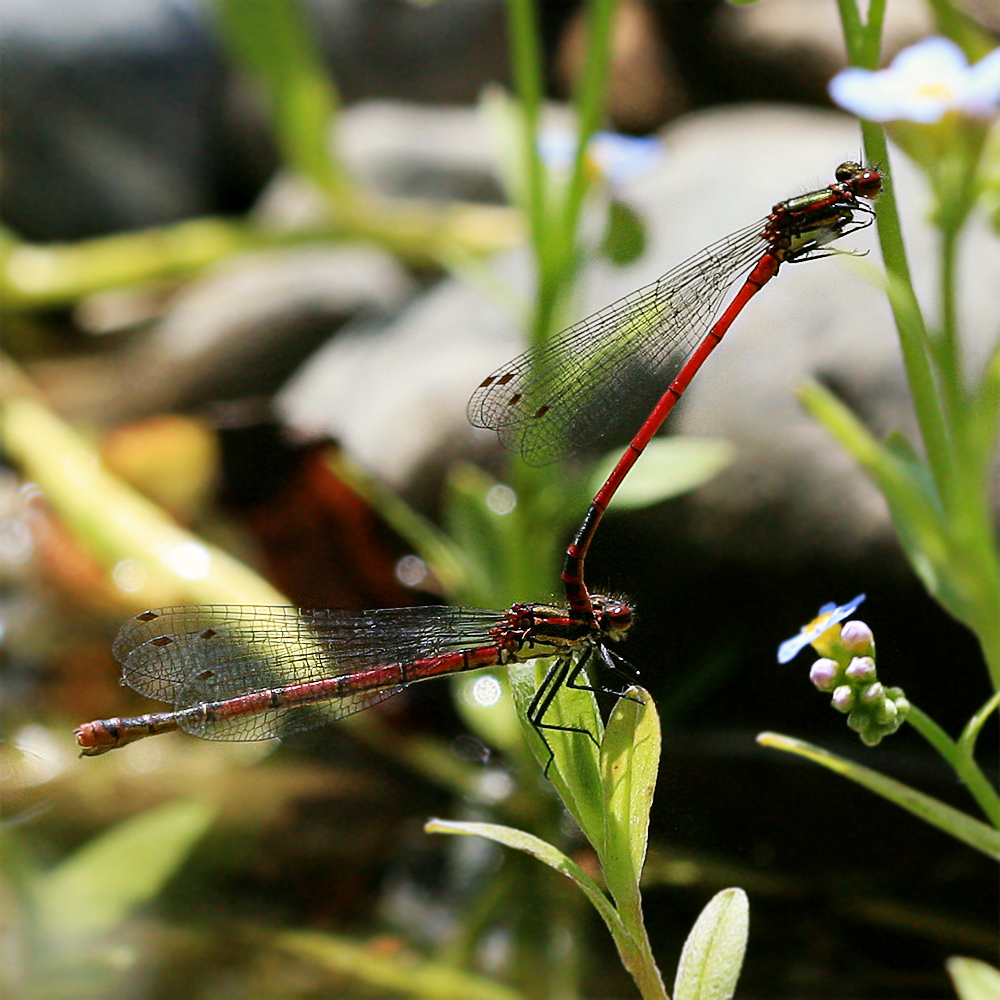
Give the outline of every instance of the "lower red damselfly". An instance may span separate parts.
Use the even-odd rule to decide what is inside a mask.
[[[84,755],[95,756],[145,737],[176,730],[212,740],[249,741],[285,736],[349,716],[395,695],[414,682],[446,674],[555,656],[526,713],[547,747],[542,730],[571,728],[544,723],[546,713],[561,686],[590,689],[579,677],[593,659],[619,673],[622,663],[606,645],[625,636],[632,623],[632,609],[622,601],[594,595],[595,616],[592,622],[570,616],[566,607],[538,604],[514,604],[507,612],[451,607],[417,607],[359,612],[256,606],[197,606],[156,609],[135,616],[119,630],[112,651],[122,666],[123,682],[139,693],[174,704],[174,711],[89,722],[78,727],[75,735]]]
[[[473,425],[495,430],[504,445],[519,452],[528,464],[543,465],[592,443],[627,410],[651,376],[672,379],[596,496],[567,552],[562,578],[572,616],[588,621],[596,611],[584,581],[584,562],[600,520],[623,480],[700,368],[750,299],[777,273],[781,265],[832,255],[838,251],[826,249],[833,240],[871,224],[875,209],[858,199],[874,200],[883,186],[878,170],[847,161],[837,168],[833,185],[776,204],[766,218],[720,240],[646,286],[573,325],[497,370],[482,382],[470,400],[468,414]],[[712,323],[724,294],[753,265],[724,312]]]

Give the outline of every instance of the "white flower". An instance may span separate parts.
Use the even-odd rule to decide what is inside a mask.
[[[970,67],[962,50],[951,39],[932,37],[900,52],[887,69],[878,72],[849,67],[830,80],[829,91],[835,103],[861,117],[876,121],[904,120],[924,124],[937,123],[947,111],[957,111],[973,117],[988,117],[1000,106],[1000,48]]]

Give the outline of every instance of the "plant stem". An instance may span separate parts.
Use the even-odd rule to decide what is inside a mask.
[[[1000,830],[1000,798],[978,766],[967,748],[956,743],[932,719],[911,703],[907,720],[934,748],[953,769],[959,778],[966,786],[992,825]]]
[[[938,394],[929,348],[930,341],[920,307],[913,290],[890,172],[886,171],[877,214],[877,228],[891,292],[890,299],[915,409],[928,459],[939,494],[943,496],[947,494],[954,479],[954,457],[945,417]],[[883,129],[874,122],[861,121],[867,157],[871,162],[888,164],[888,151]]]

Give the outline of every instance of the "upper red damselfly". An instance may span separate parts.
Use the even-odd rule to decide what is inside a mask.
[[[502,443],[533,465],[542,465],[593,443],[632,403],[651,376],[671,380],[593,501],[566,554],[562,577],[571,613],[582,620],[590,620],[596,610],[584,580],[584,562],[600,520],[623,480],[700,368],[750,299],[777,273],[782,263],[795,263],[837,253],[826,248],[833,240],[871,224],[875,209],[858,199],[873,200],[882,188],[879,170],[847,161],[837,168],[833,185],[776,204],[766,218],[721,239],[646,286],[582,320],[498,369],[481,383],[469,401],[468,417],[475,426],[496,430]],[[712,322],[725,293],[753,265],[738,291],[716,321]]]
[[[75,735],[84,755],[95,756],[142,738],[178,729],[206,739],[244,741],[281,737],[341,719],[393,696],[411,683],[446,674],[555,656],[526,713],[547,748],[543,729],[576,729],[545,723],[544,717],[561,686],[588,689],[580,674],[594,658],[615,672],[622,672],[622,662],[606,645],[623,637],[632,624],[632,609],[622,601],[594,595],[595,619],[586,622],[569,615],[567,607],[517,603],[505,612],[455,607],[416,607],[358,612],[259,606],[191,606],[151,610],[134,617],[119,630],[112,651],[122,665],[123,682],[141,694],[174,704],[174,711],[88,722],[78,727]]]

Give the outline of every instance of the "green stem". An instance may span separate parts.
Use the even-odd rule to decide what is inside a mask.
[[[1000,829],[1000,798],[971,756],[970,748],[955,743],[937,723],[911,703],[907,720],[934,748],[953,769],[958,777],[966,786],[988,819],[996,828]]]
[[[921,310],[913,289],[890,172],[886,171],[877,214],[877,226],[891,293],[890,298],[908,380],[930,467],[940,496],[948,496],[954,479],[954,455],[945,416],[937,390],[929,349],[930,342]],[[888,150],[883,129],[876,123],[861,121],[867,158],[873,163],[888,164]]]
[[[950,482],[953,459],[945,418],[937,395],[929,353],[926,327],[912,286],[894,194],[891,173],[884,169],[884,186],[878,202],[877,225],[884,260],[893,293],[890,298],[915,407],[928,457],[939,492],[944,495]],[[851,65],[871,69],[877,68],[886,0],[871,0],[867,23],[863,23],[855,0],[838,0],[848,58]],[[879,124],[861,120],[867,160],[886,169],[889,161],[884,131]]]
[[[508,0],[508,18],[510,29],[514,80],[522,111],[522,153],[527,189],[527,209],[531,227],[532,243],[538,256],[545,240],[544,215],[544,176],[537,141],[539,115],[543,92],[541,70],[543,58],[537,23],[537,14],[533,0]]]
[[[638,938],[630,936],[626,942],[616,940],[623,963],[635,982],[644,1000],[670,1000],[658,968],[653,957],[647,936],[643,928]]]
[[[0,241],[0,294],[7,309],[29,310],[70,304],[92,293],[143,283],[173,282],[241,252],[322,242],[366,239],[383,246],[414,266],[443,266],[456,259],[495,253],[513,246],[523,238],[520,221],[510,209],[481,205],[434,206],[412,201],[368,202],[364,213],[355,214],[348,224],[340,218],[308,230],[274,232],[240,221],[209,217],[181,222],[171,226],[99,237],[70,244],[30,244],[9,237]]]
[[[940,333],[936,346],[936,358],[949,419],[952,425],[959,419],[964,408],[962,404],[961,374],[962,360],[957,333],[956,310],[956,284],[955,280],[957,232],[950,227],[941,230],[941,269],[940,273],[941,303]]]
[[[856,0],[837,0],[850,65],[870,69],[877,68],[887,0],[872,0],[869,6],[867,23],[862,21]]]
[[[566,196],[563,217],[563,244],[572,248],[575,244],[576,229],[588,184],[586,156],[591,139],[600,126],[604,116],[607,78],[610,55],[614,15],[617,8],[617,0],[592,0],[588,21],[588,46],[582,86],[576,102],[578,134],[571,180]]]
[[[969,756],[974,752],[975,744],[982,727],[988,719],[990,715],[1000,707],[1000,691],[998,691],[971,717],[958,741],[959,746],[965,748]]]

